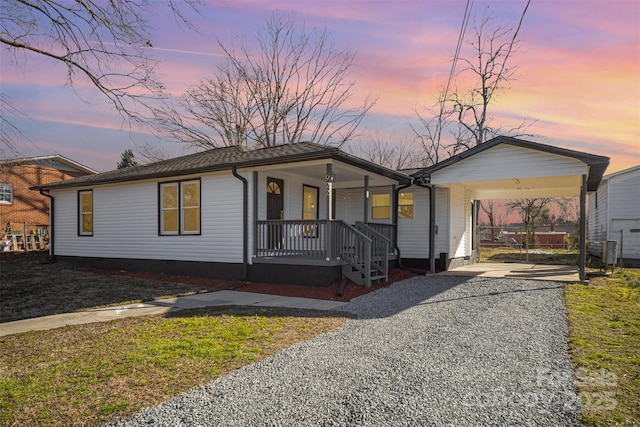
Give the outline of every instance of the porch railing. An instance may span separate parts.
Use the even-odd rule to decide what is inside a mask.
[[[316,259],[332,259],[332,248],[328,244],[331,240],[329,220],[264,220],[256,222],[256,244],[255,255],[259,257],[276,256],[301,257]]]
[[[390,243],[390,253],[394,252],[393,251],[393,245],[395,241],[395,235],[396,229],[394,225],[392,224],[375,223],[369,222],[364,222],[367,226],[374,230],[385,237]]]
[[[328,260],[341,260],[346,264],[343,273],[352,280],[370,287],[372,280],[388,277],[388,260],[390,244],[389,239],[364,223],[359,223],[353,227],[339,220],[263,220],[256,222],[255,245],[255,256],[260,257],[297,257],[309,259]]]

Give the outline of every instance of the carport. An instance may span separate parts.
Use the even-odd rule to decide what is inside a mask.
[[[448,250],[451,260],[472,258],[473,250],[471,237],[474,233],[478,204],[474,202],[485,199],[510,199],[552,197],[580,197],[579,235],[580,245],[578,268],[580,280],[585,280],[586,248],[586,197],[588,192],[596,191],[609,162],[610,158],[514,138],[500,136],[414,174],[417,183],[434,188],[446,189],[448,193],[448,218],[440,218],[432,214],[436,219],[430,222],[430,264],[434,272],[436,225],[448,231]],[[432,196],[430,204],[434,207],[436,200]]]

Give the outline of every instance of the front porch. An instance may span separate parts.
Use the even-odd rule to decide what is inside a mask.
[[[388,279],[389,262],[398,258],[395,246],[396,227],[392,224],[384,224],[358,221],[352,226],[341,220],[320,219],[322,220],[268,220],[256,221],[254,233],[253,264],[276,264],[283,265],[342,267],[342,276],[360,284],[370,287],[373,281]]]

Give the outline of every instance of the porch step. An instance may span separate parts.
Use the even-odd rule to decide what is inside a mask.
[[[376,269],[371,269],[369,273],[370,273],[370,282],[365,284],[365,276],[364,267],[360,265],[360,267],[348,264],[343,266],[343,276],[348,278],[354,282],[358,284],[370,287],[371,282],[382,280],[386,280],[387,276],[383,274],[379,274],[382,273]]]

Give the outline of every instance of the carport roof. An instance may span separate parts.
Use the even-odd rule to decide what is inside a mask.
[[[609,164],[609,158],[605,156],[601,156],[577,151],[510,137],[502,136],[498,136],[482,144],[449,158],[430,167],[421,170],[411,175],[417,180],[424,182],[429,181],[432,174],[444,168],[501,144],[506,144],[520,147],[568,157],[581,161],[589,166],[589,173],[587,179],[587,191],[596,191]]]

